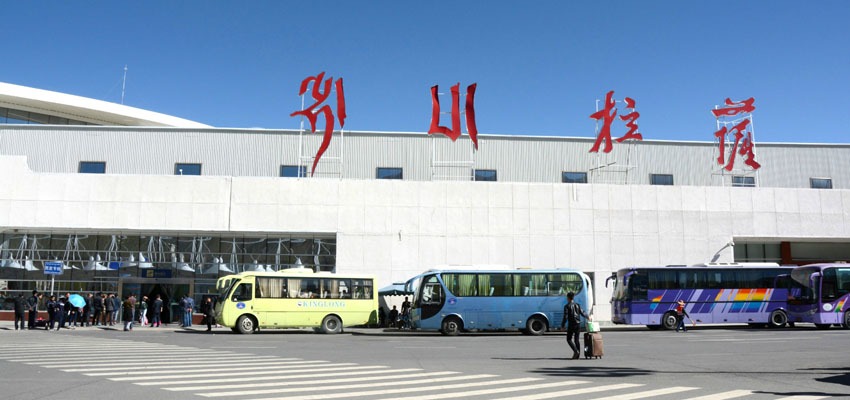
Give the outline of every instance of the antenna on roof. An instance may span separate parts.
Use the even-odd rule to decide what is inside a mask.
[[[125,63],[122,85],[121,103],[123,106],[124,102],[125,92],[126,81],[127,69],[128,69],[126,64]]]

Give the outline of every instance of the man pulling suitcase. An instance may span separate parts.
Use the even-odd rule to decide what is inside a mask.
[[[561,325],[562,330],[566,324],[566,339],[568,344],[574,353],[572,359],[578,359],[580,355],[579,331],[580,331],[581,316],[588,318],[579,305],[573,301],[574,297],[574,293],[570,291],[567,295],[567,303],[564,308],[564,316]]]

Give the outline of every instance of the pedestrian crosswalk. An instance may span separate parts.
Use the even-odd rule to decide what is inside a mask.
[[[718,400],[750,398],[756,394],[751,390],[717,390],[687,386],[656,387],[636,382],[594,382],[589,380],[532,376],[524,377],[507,377],[486,373],[465,373],[457,371],[430,371],[418,368],[392,368],[388,366],[242,353],[233,351],[104,338],[47,336],[32,340],[32,335],[6,335],[0,343],[0,363],[17,363],[124,384],[161,390],[178,395],[192,395],[204,398],[251,399],[353,399],[513,399],[530,400],[574,398],[602,400],[663,399]],[[812,396],[791,396],[785,400],[816,400],[826,397]]]

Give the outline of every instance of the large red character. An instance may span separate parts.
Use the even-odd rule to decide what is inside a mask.
[[[755,161],[753,151],[754,145],[751,133],[746,130],[751,121],[748,117],[735,125],[729,130],[724,126],[715,133],[715,137],[719,139],[719,155],[717,159],[718,164],[722,165],[726,162],[724,169],[731,171],[733,170],[736,153],[742,156],[746,156],[744,163],[756,170],[760,168],[760,164]],[[742,113],[750,113],[755,110],[754,103],[754,98],[752,98],[738,102],[733,101],[728,98],[724,101],[727,107],[711,110],[716,118],[735,116]],[[728,161],[725,158],[725,140],[728,133],[734,133],[735,142],[730,153]]]
[[[451,119],[452,121],[452,129],[439,125],[440,115],[440,108],[438,94],[438,85],[431,86],[432,108],[432,115],[428,134],[441,134],[449,137],[452,141],[456,141],[461,135],[459,103],[459,83],[451,87],[452,103]],[[477,82],[467,87],[465,106],[465,111],[467,130],[475,149],[478,150],[477,135],[477,127],[475,122],[474,99],[475,91],[477,87]]]
[[[755,107],[753,106],[754,98],[750,97],[752,98],[738,102],[733,101],[729,98],[725,99],[725,103],[728,107],[711,110],[715,117],[728,116],[734,116],[741,113],[745,113],[754,111]]]
[[[754,160],[753,145],[750,132],[746,131],[747,127],[750,122],[750,119],[744,119],[729,130],[724,126],[714,134],[719,140],[719,154],[717,161],[719,165],[723,165],[725,158],[725,138],[728,133],[734,133],[735,141],[729,156],[728,162],[724,168],[728,171],[733,171],[736,153],[747,157],[745,163],[755,169],[760,168],[760,164]],[[745,138],[743,131],[747,133]],[[742,148],[738,148],[740,142]],[[745,140],[741,143],[741,139]]]
[[[601,143],[604,141],[605,145],[603,152],[608,153],[611,151],[613,146],[610,132],[611,124],[617,115],[616,103],[613,97],[614,91],[609,91],[606,95],[605,105],[603,109],[596,112],[590,115],[590,118],[598,120],[602,120],[603,124],[599,132],[596,140],[590,151],[591,152],[598,152]]]
[[[329,146],[331,140],[334,127],[334,115],[330,106],[326,104],[322,106],[317,110],[315,109],[326,100],[330,96],[333,80],[332,76],[323,82],[325,72],[322,72],[316,76],[307,77],[302,81],[299,92],[299,97],[305,94],[310,83],[312,83],[312,88],[311,95],[315,102],[305,109],[293,112],[290,116],[303,115],[309,120],[311,127],[311,132],[315,134],[317,115],[321,112],[325,118],[325,130],[322,143],[314,159],[311,172],[311,177],[314,173],[318,162],[323,154]],[[343,86],[343,78],[338,78],[335,83],[337,106],[337,115],[340,123],[340,127],[343,127],[346,116]]]
[[[642,140],[642,134],[637,132],[638,128],[636,121],[640,115],[635,109],[635,101],[629,97],[625,97],[626,108],[632,109],[632,112],[626,115],[618,117],[622,120],[627,121],[626,125],[629,129],[627,133],[622,137],[615,140],[619,143],[623,143],[622,142],[629,139]]]

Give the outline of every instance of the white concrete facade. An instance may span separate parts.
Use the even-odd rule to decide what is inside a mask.
[[[594,273],[598,318],[608,319],[610,290],[604,287],[606,277],[619,268],[635,265],[689,264],[707,262],[726,242],[773,241],[781,240],[847,242],[850,237],[850,190],[825,190],[777,188],[530,183],[309,179],[284,179],[268,177],[247,177],[50,173],[33,173],[27,166],[25,156],[1,156],[0,165],[0,229],[34,231],[138,232],[142,231],[228,233],[335,233],[337,237],[336,268],[338,272],[376,274],[381,286],[406,279],[438,264],[501,264],[542,268],[565,267]],[[733,261],[733,252],[725,250],[718,261]]]

